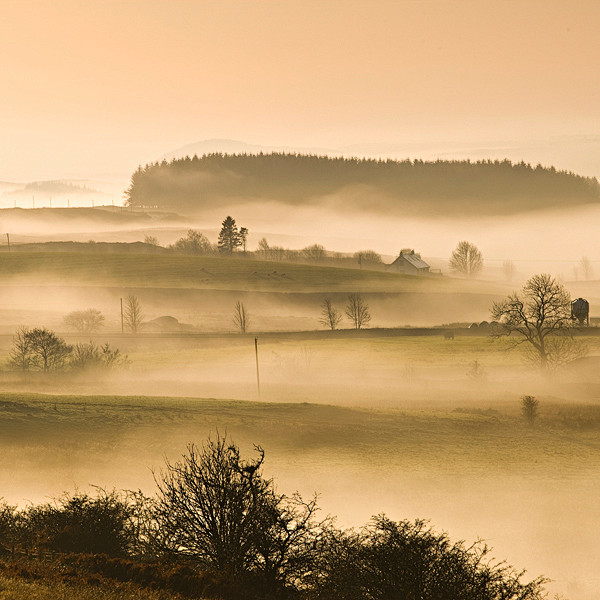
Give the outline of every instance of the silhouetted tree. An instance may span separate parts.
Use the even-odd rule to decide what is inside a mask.
[[[238,247],[243,243],[235,221],[232,217],[227,216],[225,220],[223,221],[221,230],[218,239],[218,247],[220,252],[228,254],[232,254],[235,250]]]
[[[123,316],[124,316],[124,322],[127,328],[133,333],[137,333],[141,328],[144,316],[140,302],[136,295],[129,295],[126,299]]]
[[[39,328],[29,329],[21,328],[15,337],[15,342],[16,346],[13,348],[14,356],[20,355],[20,361],[19,368],[24,368],[44,371],[59,370],[65,367],[72,348],[63,339],[59,337],[53,332],[44,328]]]
[[[332,302],[330,298],[324,298],[321,305],[321,318],[319,319],[320,323],[332,330],[335,330],[341,321],[342,316],[338,310],[334,307]]]
[[[538,414],[539,401],[533,396],[529,395],[526,395],[521,398],[521,407],[522,415],[531,427],[537,418]]]
[[[243,303],[238,301],[235,306],[234,311],[233,322],[237,330],[241,333],[246,333],[250,320],[249,315]]]
[[[354,293],[348,296],[348,300],[345,312],[347,316],[351,321],[355,329],[360,329],[368,324],[371,320],[371,316],[368,309],[368,306],[360,294]]]
[[[240,241],[241,239],[241,244],[243,248],[243,252],[246,253],[246,246],[248,234],[248,228],[244,227],[241,227],[239,231]]]
[[[460,241],[452,254],[449,263],[450,269],[455,272],[471,277],[476,275],[482,270],[483,264],[482,254],[475,245],[467,241]]]
[[[76,330],[83,333],[92,333],[98,331],[104,323],[105,319],[104,315],[97,309],[90,308],[86,310],[74,311],[65,316],[63,320],[64,323],[67,328]]]
[[[20,326],[13,337],[13,343],[9,359],[11,366],[24,371],[29,370],[31,362],[30,335],[30,329],[24,326]]]
[[[176,463],[167,462],[165,470],[155,477],[159,489],[156,513],[157,525],[167,536],[171,551],[190,557],[206,567],[211,567],[234,578],[245,573],[260,574],[270,585],[269,593],[278,598],[276,585],[295,582],[311,569],[320,549],[319,538],[321,527],[313,519],[317,508],[315,499],[304,503],[298,495],[288,498],[275,492],[272,481],[264,478],[261,471],[264,459],[263,449],[255,445],[258,456],[255,460],[245,461],[241,459],[238,446],[218,434],[215,440],[210,439],[200,448],[192,444],[188,446],[186,454]]]
[[[509,336],[518,344],[524,344],[530,352],[528,356],[544,369],[566,363],[585,354],[586,349],[580,342],[572,337],[571,301],[567,290],[551,276],[547,274],[538,274],[529,279],[523,287],[521,294],[513,293],[504,300],[493,304],[490,317],[500,324],[491,332],[495,336]]]

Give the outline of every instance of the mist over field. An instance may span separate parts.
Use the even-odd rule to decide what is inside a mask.
[[[390,597],[464,600],[600,600],[600,252],[600,156],[597,3],[487,2],[413,2],[198,1],[22,2],[2,1],[0,23],[0,437],[0,597],[15,600],[123,600],[192,598],[238,600],[386,600]],[[251,500],[228,531],[250,530],[244,545],[219,555],[194,527],[204,509],[227,521],[237,503],[207,502],[177,530],[174,501],[160,514],[163,477],[186,451],[226,435],[220,466],[231,470],[213,489],[244,491]],[[394,522],[423,519],[465,550],[449,558],[447,543],[424,576],[404,555],[359,528],[382,513]],[[113,552],[66,544],[103,520],[81,517],[90,506],[129,510],[111,490],[139,490],[137,512],[117,534],[123,545]],[[498,576],[514,584],[520,571],[531,588],[475,594],[475,576]],[[458,555],[476,563],[453,591],[424,592],[425,582],[444,585],[460,571]],[[322,522],[314,535],[299,516],[314,492]],[[492,568],[470,555],[479,539],[492,548]],[[404,573],[413,573],[409,592],[397,582]],[[364,567],[374,547],[381,562]],[[306,503],[290,504],[297,490]],[[410,560],[426,557],[422,545]],[[69,506],[80,520],[68,523]]]
[[[598,581],[590,550],[599,531],[596,505],[588,501],[597,491],[600,336],[591,328],[585,338],[588,355],[546,377],[525,363],[520,349],[467,326],[489,319],[489,308],[529,275],[518,262],[519,276],[506,282],[499,267],[486,265],[483,279],[454,278],[441,260],[443,274],[420,277],[352,267],[263,261],[253,257],[187,256],[160,247],[103,245],[101,232],[94,232],[97,242],[62,246],[44,243],[58,222],[58,230],[81,227],[58,214],[51,226],[44,212],[31,218],[31,239],[1,254],[0,352],[3,356],[2,449],[7,458],[0,470],[2,494],[10,503],[41,502],[46,497],[89,485],[154,490],[151,470],[161,467],[165,455],[175,459],[190,441],[200,443],[215,430],[226,431],[248,451],[259,442],[267,451],[267,472],[281,489],[319,494],[322,511],[337,515],[343,527],[363,524],[372,514],[382,512],[397,518],[427,518],[456,538],[483,538],[495,548],[494,556],[525,567],[532,574],[553,574],[549,589],[572,598],[594,598]],[[48,327],[70,343],[109,344],[127,356],[127,367],[109,371],[18,372],[7,365],[17,326]],[[319,320],[325,295],[343,312],[349,293],[357,291],[367,300],[372,317],[369,328],[356,332],[344,319],[338,331],[327,331]],[[126,214],[109,239],[140,239],[142,233],[161,235],[153,217]],[[134,293],[142,304],[145,326],[139,334],[121,333],[120,299]],[[70,312],[95,307],[106,317],[97,333],[74,332],[63,319]],[[531,431],[520,417],[520,396],[531,394],[541,399],[540,421]],[[598,280],[565,281],[573,297],[583,295],[592,303],[592,316],[599,301]],[[235,302],[242,301],[250,313],[249,333],[239,334],[233,320]],[[444,226],[432,220],[423,244],[439,244]],[[82,216],[92,233],[96,214],[103,230],[111,214],[99,210]],[[555,261],[545,257],[555,272],[578,263],[577,253]],[[343,228],[347,244],[361,233],[349,218]],[[261,390],[257,391],[254,337],[258,337]],[[316,242],[316,237],[286,237],[283,214],[280,239]],[[560,222],[556,214],[537,215],[538,220]],[[77,232],[55,235],[76,240]],[[445,332],[454,331],[454,339],[445,339]]]

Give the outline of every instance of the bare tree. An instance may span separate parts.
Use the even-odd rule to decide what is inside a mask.
[[[351,321],[355,329],[360,329],[365,326],[370,322],[371,318],[368,308],[368,306],[360,294],[355,293],[350,295],[349,296],[345,312],[347,316]]]
[[[361,269],[363,265],[373,265],[382,263],[382,258],[380,254],[372,250],[363,250],[355,253],[353,256]]]
[[[250,320],[249,314],[245,308],[244,304],[238,301],[235,306],[234,311],[233,322],[236,328],[241,333],[246,333]]]
[[[141,328],[144,316],[143,314],[141,305],[136,295],[129,295],[125,302],[123,317],[124,315],[124,322],[128,329],[133,333],[137,333]]]
[[[147,244],[155,246],[159,246],[159,241],[157,237],[149,234],[146,234],[144,238],[144,243]]]
[[[186,237],[183,237],[178,240],[172,245],[169,247],[177,252],[196,255],[209,255],[214,253],[215,249],[206,236],[200,232],[190,229],[187,233]]]
[[[533,426],[538,414],[539,401],[533,396],[529,395],[526,395],[521,398],[521,410],[523,418],[527,421],[530,426]]]
[[[210,439],[200,448],[190,443],[181,460],[175,463],[166,462],[166,470],[155,477],[158,488],[158,499],[155,513],[159,528],[168,540],[170,550],[190,557],[201,564],[233,577],[250,571],[264,576],[267,583],[289,583],[309,569],[307,562],[315,558],[319,550],[320,525],[314,522],[313,516],[317,509],[315,499],[305,503],[297,494],[291,498],[276,494],[272,481],[263,478],[261,471],[264,459],[264,451],[256,445],[257,458],[248,462],[241,459],[238,446],[218,434],[215,440]]]
[[[326,251],[325,247],[319,244],[312,244],[314,245],[308,246],[301,250],[301,254],[304,259],[314,262],[319,262],[323,260],[326,256]]]
[[[516,268],[514,262],[511,260],[504,260],[502,266],[503,273],[505,279],[509,282],[513,280],[515,276],[516,272]]]
[[[476,275],[483,269],[483,258],[481,253],[475,245],[467,241],[460,241],[452,254],[449,261],[450,270],[471,277]]]
[[[342,318],[342,316],[338,310],[334,307],[332,302],[330,298],[324,298],[321,307],[321,318],[319,319],[320,323],[334,331],[339,324]]]
[[[24,371],[29,370],[31,361],[30,338],[30,329],[24,326],[20,326],[13,337],[13,343],[9,359],[11,366]]]
[[[11,364],[23,370],[40,370],[45,372],[64,368],[67,364],[67,360],[73,348],[53,332],[44,328],[29,329],[25,327],[20,327],[13,339],[13,348],[11,352]]]
[[[590,280],[593,275],[593,268],[591,262],[587,256],[583,256],[581,259],[579,264],[583,275],[583,280]]]
[[[491,310],[491,319],[500,323],[493,331],[493,336],[510,336],[516,344],[525,344],[528,358],[536,362],[543,369],[560,365],[586,354],[586,347],[572,337],[571,301],[567,290],[547,273],[534,276],[527,281],[520,294],[516,293],[511,294],[504,301],[494,303]]]
[[[65,316],[63,320],[66,327],[84,333],[92,333],[98,331],[103,324],[104,324],[105,318],[99,310],[91,308],[86,310],[74,311]]]

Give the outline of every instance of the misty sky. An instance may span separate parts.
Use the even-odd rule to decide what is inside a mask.
[[[599,39],[600,3],[593,1],[423,1],[413,2],[331,0],[227,1],[0,0],[0,181],[124,173],[181,145],[208,138],[233,138],[257,144],[336,147],[356,143],[435,144],[459,142],[483,145],[501,140],[536,140],[565,135],[600,135]]]

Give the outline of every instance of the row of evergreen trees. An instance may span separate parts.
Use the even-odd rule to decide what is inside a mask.
[[[571,204],[593,203],[600,200],[600,186],[595,178],[588,178],[564,171],[508,161],[445,161],[352,159],[293,154],[274,153],[253,155],[242,154],[238,155],[212,154],[152,163],[138,169],[132,176],[125,200],[132,206],[187,211],[226,207],[250,199],[275,200],[293,205],[310,203],[317,199],[321,202],[336,201],[331,197],[340,193],[344,208],[366,208],[406,213],[419,211],[499,213]]]

